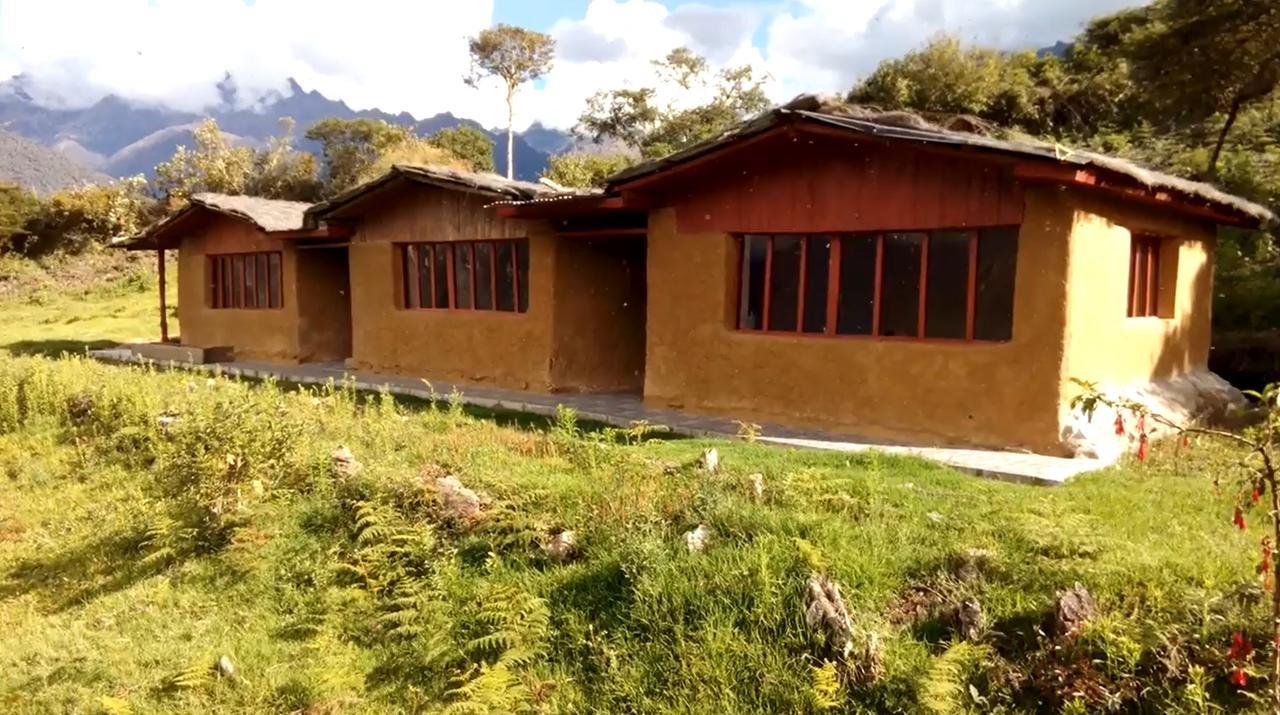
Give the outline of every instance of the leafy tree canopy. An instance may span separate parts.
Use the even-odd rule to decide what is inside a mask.
[[[482,32],[468,41],[472,64],[472,73],[464,79],[474,87],[486,76],[496,77],[503,83],[508,114],[506,178],[514,178],[514,158],[513,135],[515,93],[522,84],[537,79],[550,70],[555,53],[555,41],[550,35],[505,24],[499,24]]]
[[[328,118],[317,122],[307,129],[305,138],[321,143],[324,168],[322,195],[332,196],[358,183],[369,171],[370,167],[392,147],[408,141],[414,136],[409,128],[380,120],[365,118],[344,119]]]
[[[713,74],[704,58],[686,48],[677,48],[655,64],[657,86],[634,89],[625,88],[599,92],[589,98],[586,109],[580,117],[577,132],[598,141],[616,140],[638,150],[646,158],[662,156],[712,136],[745,119],[768,108],[770,104],[763,90],[763,78],[749,65],[727,68]],[[699,106],[679,107],[673,102],[664,104],[659,101],[659,86],[683,96],[710,96],[709,100]]]
[[[606,178],[634,164],[637,159],[627,154],[604,154],[570,153],[551,157],[543,177],[562,186],[576,188],[589,188],[601,186]]]
[[[470,170],[482,172],[493,172],[495,168],[493,157],[494,142],[484,131],[467,125],[438,130],[426,140],[432,145],[463,161]]]

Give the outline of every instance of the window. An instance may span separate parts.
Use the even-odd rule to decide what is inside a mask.
[[[738,325],[741,330],[830,335],[1000,341],[1011,339],[1018,228],[1014,226],[968,230],[836,235],[746,235],[741,239],[740,284]]]
[[[218,254],[208,256],[209,294],[208,304],[215,309],[274,309],[282,307],[281,252],[258,252],[238,254]]]
[[[401,244],[400,249],[404,309],[495,310],[506,312],[527,312],[529,263],[527,238],[516,240],[444,242]]]
[[[1131,317],[1156,317],[1160,315],[1161,307],[1160,252],[1161,240],[1158,236],[1136,234],[1131,237],[1129,276],[1129,291],[1127,315]]]

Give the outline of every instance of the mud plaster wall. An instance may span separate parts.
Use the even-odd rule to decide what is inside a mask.
[[[245,222],[227,217],[214,216],[194,224],[190,234],[184,236],[179,249],[179,298],[178,309],[182,344],[204,348],[231,346],[236,358],[286,362],[296,362],[299,356],[298,333],[297,268],[296,251]],[[207,255],[250,252],[257,251],[282,251],[282,307],[277,309],[212,309]]]
[[[643,241],[635,239],[603,239],[594,241],[569,239],[558,241],[554,316],[555,338],[552,379],[556,389],[567,391],[641,391],[644,382],[645,336],[645,253]]]
[[[1064,401],[1076,392],[1068,381],[1077,378],[1112,384],[1135,384],[1206,369],[1210,344],[1215,228],[1207,223],[1182,218],[1168,211],[1084,194],[1062,191],[1063,201],[1070,205],[1074,216],[1069,255],[1068,290],[1067,355],[1063,367]],[[1127,318],[1131,232],[1143,232],[1162,236],[1160,267],[1162,317]]]
[[[1019,241],[1012,340],[1006,343],[948,343],[769,335],[736,331],[733,327],[735,254],[732,237],[727,233],[678,234],[673,209],[664,209],[650,214],[646,402],[717,413],[735,418],[811,426],[888,439],[1020,448],[1052,453],[1060,452],[1057,417],[1060,367],[1064,356],[1066,241],[1077,214],[1055,194],[1041,189],[1028,189]]]
[[[555,238],[540,224],[500,219],[484,208],[493,198],[440,189],[415,186],[395,191],[380,199],[370,199],[350,248],[350,262],[353,330],[352,361],[358,368],[443,379],[482,382],[523,389],[549,390],[552,335],[554,260]],[[417,241],[450,241],[529,237],[529,308],[526,313],[459,310],[403,310],[400,260],[396,244]]]

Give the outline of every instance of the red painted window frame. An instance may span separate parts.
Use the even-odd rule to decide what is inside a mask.
[[[400,272],[402,287],[399,308],[403,310],[427,310],[521,314],[528,312],[528,301],[521,301],[520,255],[522,250],[527,254],[529,247],[527,238],[507,239],[396,243],[401,268]],[[497,248],[501,244],[511,245],[511,285],[513,310],[498,309],[498,288],[499,278]],[[489,307],[477,307],[477,245],[489,244],[490,297]],[[468,284],[470,298],[468,307],[457,307],[456,256],[459,245],[470,253],[471,276]],[[447,306],[435,305],[437,271],[444,271],[447,287]],[[425,264],[431,273],[426,285],[431,287],[429,299],[425,302],[421,294],[422,278],[420,271]],[[439,266],[436,258],[440,247],[445,247],[444,266]],[[424,263],[420,257],[424,250],[430,259]]]
[[[740,332],[755,334],[792,335],[815,338],[866,339],[897,341],[994,344],[1008,341],[975,338],[978,251],[981,231],[1017,227],[1008,223],[991,226],[922,230],[871,231],[850,233],[824,232],[798,234],[786,233],[746,233],[735,236],[736,251],[734,328]],[[926,337],[929,245],[934,234],[951,234],[964,233],[968,238],[968,256],[964,338]],[[920,258],[916,336],[886,336],[880,334],[884,273],[884,238],[891,234],[922,234],[924,238]],[[837,332],[843,241],[846,237],[875,241],[876,247],[872,301],[871,330],[870,334],[845,334]],[[776,330],[769,327],[773,250],[774,239],[779,236],[796,236],[801,238],[802,249],[797,281],[799,287],[796,328],[792,330]],[[824,236],[830,239],[826,304],[826,324],[823,332],[805,332],[803,320],[805,303],[805,266],[809,236]],[[749,238],[767,238],[760,329],[741,326],[743,263],[746,259],[745,241]]]
[[[252,252],[210,254],[206,256],[207,273],[209,277],[207,306],[212,309],[261,310],[276,310],[284,308],[283,291],[283,260],[281,251],[259,251]],[[249,278],[251,274],[253,281],[252,296],[249,290]],[[272,274],[273,263],[277,270]]]
[[[1160,317],[1161,303],[1160,257],[1163,240],[1160,236],[1149,234],[1133,234],[1131,238],[1130,253],[1127,316],[1133,318]]]

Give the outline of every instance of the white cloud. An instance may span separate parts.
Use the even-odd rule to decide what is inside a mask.
[[[461,81],[469,66],[465,39],[492,23],[493,0],[256,0],[251,5],[239,0],[1,0],[0,5],[0,78],[24,71],[57,96],[42,99],[84,106],[108,93],[195,110],[218,101],[216,84],[227,71],[235,77],[243,102],[284,87],[288,77],[357,108],[378,107],[390,112],[409,111],[420,117],[447,110],[495,126],[506,124],[502,95],[494,81],[472,90]],[[552,126],[571,127],[589,95],[599,90],[651,82],[652,61],[683,44],[707,55],[716,67],[749,62],[770,74],[769,95],[780,101],[802,91],[844,91],[883,58],[899,55],[940,31],[1005,48],[1038,47],[1071,37],[1089,17],[1135,4],[1133,0],[747,0],[726,9],[688,1],[671,10],[656,0],[592,0],[582,18],[561,18],[550,29],[561,50],[552,71],[535,86],[523,88],[517,100],[517,127],[539,120]],[[763,47],[752,45],[763,27]]]

